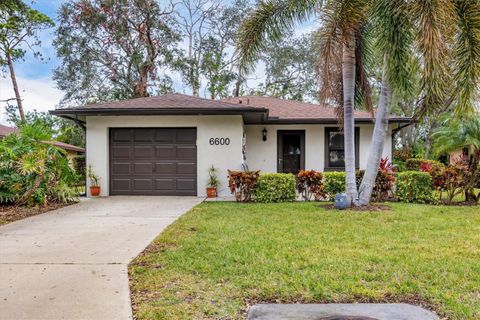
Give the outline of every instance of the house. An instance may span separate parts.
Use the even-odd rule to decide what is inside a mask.
[[[65,150],[70,163],[73,164],[73,159],[81,155],[85,154],[85,148],[78,147],[73,145],[57,141],[45,141],[45,143],[48,143],[56,146],[60,148]],[[0,139],[12,133],[17,132],[19,132],[17,128],[10,127],[3,125],[0,124]]]
[[[207,179],[207,169],[212,165],[219,169],[221,184],[218,194],[228,196],[227,169],[240,170],[244,168],[266,172],[296,172],[301,169],[313,169],[323,171],[344,169],[343,134],[338,130],[335,109],[313,104],[264,97],[250,96],[224,100],[212,100],[180,94],[168,94],[161,96],[149,97],[51,110],[51,114],[71,119],[86,126],[87,162],[101,179],[101,195],[191,195],[204,196]],[[357,168],[364,169],[366,165],[373,129],[372,113],[356,111]],[[410,122],[409,118],[391,116],[389,129],[385,143],[384,156],[392,157],[392,133],[405,124]]]

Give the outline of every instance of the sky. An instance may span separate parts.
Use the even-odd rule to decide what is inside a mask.
[[[46,111],[51,110],[55,108],[63,97],[63,92],[57,88],[55,83],[52,78],[53,71],[57,66],[61,64],[61,60],[56,57],[56,51],[52,44],[55,27],[42,32],[39,36],[42,43],[40,49],[46,61],[42,62],[37,59],[28,51],[24,61],[20,61],[15,64],[15,69],[18,85],[20,89],[25,111],[33,111],[31,110]],[[32,7],[47,15],[56,22],[57,12],[64,0],[38,0],[32,3],[26,0]],[[0,75],[0,100],[4,100],[15,97],[9,73],[4,70]],[[260,63],[256,69],[254,74],[250,75],[248,85],[253,87],[264,79],[264,68]],[[182,84],[179,76],[173,75],[175,91],[189,94],[191,90]],[[295,35],[299,35],[313,31],[314,26],[314,22],[308,22],[299,26],[295,31]],[[4,111],[5,103],[1,102],[0,124],[7,124],[6,117]],[[203,96],[209,93],[205,90],[201,90],[200,95]]]

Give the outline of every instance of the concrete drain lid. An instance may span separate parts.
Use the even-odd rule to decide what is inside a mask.
[[[344,316],[341,315],[337,316],[331,316],[318,318],[317,320],[379,320],[374,318],[361,316]]]
[[[329,317],[326,317],[318,318],[318,320],[378,320],[378,319],[367,317],[348,316],[333,316]]]
[[[389,303],[383,304],[360,303],[356,304],[260,304],[252,306],[248,312],[247,320],[439,320],[439,318],[433,313],[420,307],[408,304],[398,303],[400,304]]]

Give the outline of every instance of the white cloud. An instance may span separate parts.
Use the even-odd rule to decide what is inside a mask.
[[[25,111],[31,111],[35,109],[39,111],[46,111],[54,109],[63,96],[63,92],[56,88],[54,81],[49,78],[29,79],[21,77],[17,77],[18,85],[20,89]],[[7,78],[0,77],[0,100],[10,99],[15,97],[10,77],[7,74]],[[0,123],[6,124],[6,118],[4,112],[5,102],[1,102],[1,106]]]

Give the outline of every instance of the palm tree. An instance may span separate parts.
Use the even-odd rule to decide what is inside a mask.
[[[323,63],[321,92],[325,99],[336,101],[342,100],[345,143],[346,180],[347,194],[352,203],[363,205],[370,203],[372,191],[384,145],[390,111],[395,95],[407,96],[420,94],[422,103],[417,113],[419,117],[445,110],[445,106],[453,105],[462,112],[472,112],[474,99],[480,74],[480,2],[467,0],[410,1],[402,0],[385,0],[323,1],[267,0],[261,2],[240,28],[239,43],[242,64],[246,70],[253,65],[261,51],[269,48],[264,48],[265,38],[280,39],[283,31],[304,20],[311,14],[318,13],[322,20],[320,31],[320,59]],[[381,88],[370,154],[365,174],[360,187],[358,204],[354,175],[355,166],[354,143],[354,124],[353,111],[356,92],[368,103],[370,98],[364,72],[364,54],[375,57],[382,71]],[[420,85],[417,89],[411,80],[414,73],[420,73]],[[375,44],[375,50],[370,51],[364,45],[369,42]],[[339,98],[338,92],[330,88],[343,88],[343,96]],[[342,84],[331,85],[340,78]],[[412,65],[421,66],[413,70]]]
[[[468,150],[468,155],[464,162],[467,168],[464,173],[464,178],[462,182],[465,193],[466,201],[472,200],[478,202],[480,194],[475,195],[474,188],[479,185],[480,177],[480,114],[474,114],[473,116],[459,117],[449,114],[442,120],[442,126],[433,133],[434,143],[434,151],[439,155],[465,149]]]
[[[258,59],[261,52],[268,49],[264,47],[267,39],[278,41],[286,30],[292,27],[295,22],[302,22],[308,17],[322,10],[330,12],[336,24],[332,30],[342,43],[342,55],[341,64],[343,95],[343,119],[345,146],[346,188],[346,192],[350,203],[356,203],[358,196],[355,178],[354,111],[356,68],[356,59],[355,55],[356,47],[356,32],[360,28],[367,0],[324,1],[318,0],[286,0],[282,1],[268,0],[259,3],[249,18],[244,21],[239,30],[239,37],[238,46],[241,58],[240,64],[246,72],[253,67],[253,63]]]

